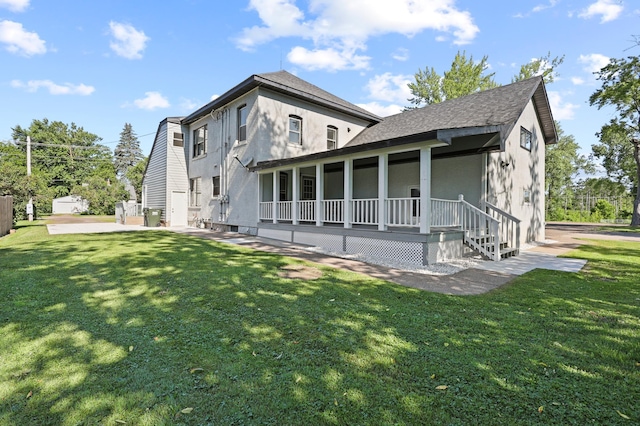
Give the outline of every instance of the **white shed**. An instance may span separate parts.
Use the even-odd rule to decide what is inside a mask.
[[[83,213],[89,211],[89,202],[85,200],[78,196],[72,195],[53,199],[52,206],[52,214],[70,214]]]

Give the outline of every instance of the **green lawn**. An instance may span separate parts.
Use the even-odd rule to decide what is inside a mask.
[[[35,222],[0,240],[0,425],[222,425],[267,424],[278,425],[435,424],[468,425],[569,424],[628,425],[640,423],[640,243],[595,242],[572,254],[589,260],[585,271],[576,274],[537,270],[520,277],[502,289],[480,296],[449,296],[423,292],[355,274],[315,265],[322,273],[319,279],[305,281],[281,278],[278,273],[289,264],[304,265],[301,261],[164,231],[93,235],[47,236],[45,227]]]

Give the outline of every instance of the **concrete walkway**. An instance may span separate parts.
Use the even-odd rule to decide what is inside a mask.
[[[313,252],[300,245],[280,241],[234,233],[224,233],[194,228],[153,228],[131,225],[122,225],[114,223],[48,224],[49,234],[115,232],[148,230],[165,230],[242,246],[306,260],[324,265],[356,272],[402,285],[419,289],[447,294],[466,295],[481,294],[506,284],[515,277],[537,268],[568,272],[579,272],[587,260],[577,259],[565,259],[556,257],[583,244],[579,239],[609,239],[635,241],[640,242],[640,234],[601,234],[591,233],[587,224],[583,227],[562,228],[566,225],[548,224],[547,237],[555,241],[522,252],[518,256],[498,262],[484,261],[475,266],[450,275],[433,275],[406,271]]]

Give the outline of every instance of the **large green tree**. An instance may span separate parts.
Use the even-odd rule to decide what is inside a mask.
[[[534,59],[528,63],[521,66],[519,74],[512,78],[512,82],[520,81],[540,75],[543,77],[545,83],[548,84],[553,82],[557,76],[557,69],[564,61],[564,56],[551,58],[551,54],[549,51],[547,55]]]
[[[128,181],[134,188],[136,193],[137,201],[140,202],[142,201],[142,183],[148,160],[147,156],[137,163],[127,171],[126,177]]]
[[[580,147],[572,135],[565,135],[559,123],[555,122],[558,136],[557,143],[546,146],[545,153],[545,180],[547,188],[547,210],[551,211],[555,208],[560,207],[567,198],[571,198],[573,194],[573,183],[580,171],[592,171],[592,167],[587,158],[579,153]]]
[[[72,189],[85,183],[91,178],[97,176],[105,181],[110,180],[115,182],[116,178],[111,151],[105,146],[99,144],[101,138],[87,131],[73,123],[69,125],[58,121],[50,121],[46,118],[41,120],[33,120],[29,127],[25,128],[18,125],[12,129],[12,135],[16,148],[13,153],[16,157],[16,163],[26,171],[26,164],[27,136],[31,141],[31,158],[32,180],[39,183],[32,194],[39,212],[44,213],[51,211],[51,202],[53,198],[72,194]],[[13,183],[13,192],[20,192],[20,183]]]
[[[489,89],[497,86],[494,80],[495,73],[486,74],[488,67],[488,57],[484,56],[480,62],[475,63],[472,56],[466,58],[466,52],[457,52],[449,70],[444,72],[442,76],[437,73],[433,67],[420,70],[414,75],[415,81],[408,85],[413,97],[408,100],[415,107],[420,107],[471,94],[480,91]]]
[[[144,158],[140,146],[137,136],[130,123],[125,123],[124,127],[120,134],[120,139],[114,151],[114,163],[117,175],[119,179],[126,179],[128,170]]]
[[[602,108],[607,106],[612,107],[616,110],[617,116],[608,123],[604,125],[598,134],[600,142],[592,147],[594,156],[602,159],[608,175],[617,177],[621,181],[626,180],[631,188],[635,190],[635,198],[631,226],[640,226],[640,57],[631,56],[623,59],[611,59],[609,64],[596,73],[597,79],[602,82],[602,86],[591,95],[589,99],[590,104]]]
[[[495,73],[486,73],[489,68],[488,56],[484,56],[479,62],[474,62],[473,56],[466,58],[466,52],[457,52],[450,69],[441,75],[432,67],[419,70],[414,76],[415,81],[407,84],[413,97],[407,100],[413,105],[408,108],[414,108],[437,103],[496,87],[500,85],[494,80]],[[545,83],[552,83],[557,75],[557,68],[564,62],[564,56],[551,58],[551,54],[547,52],[547,55],[534,59],[528,63],[521,66],[519,74],[512,78],[512,82],[519,81],[539,75],[543,76]]]

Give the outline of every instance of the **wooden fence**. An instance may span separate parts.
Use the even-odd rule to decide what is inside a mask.
[[[0,237],[8,234],[13,227],[13,196],[0,196]]]

